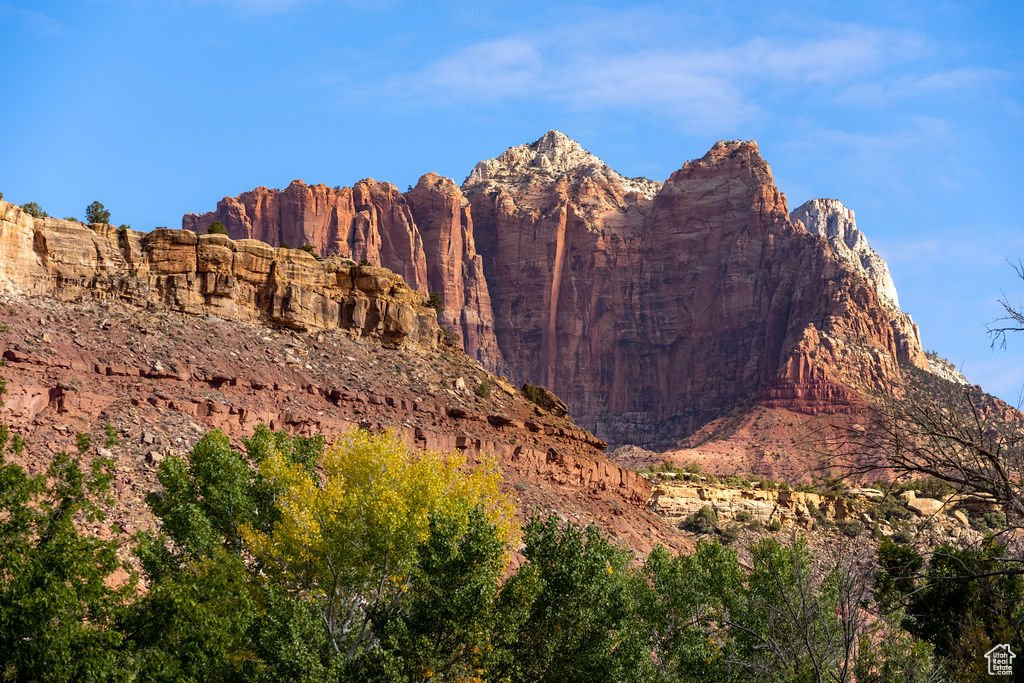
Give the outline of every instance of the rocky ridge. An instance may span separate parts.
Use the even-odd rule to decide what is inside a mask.
[[[868,243],[866,236],[858,229],[854,212],[846,207],[838,199],[812,199],[793,210],[790,216],[794,223],[800,222],[807,230],[826,239],[838,257],[873,284],[881,303],[897,310],[900,308],[895,284],[885,261]]]
[[[394,274],[377,267],[356,266],[341,259],[318,261],[303,252],[178,231],[156,231],[148,235],[27,216],[19,208],[0,203],[0,342],[6,391],[0,417],[30,445],[19,458],[37,472],[57,450],[74,451],[77,433],[90,434],[95,445],[104,444],[106,424],[116,433],[116,443],[100,447],[117,460],[116,508],[110,520],[129,532],[150,523],[142,497],[155,486],[155,466],[165,455],[185,452],[205,430],[219,427],[238,441],[260,423],[294,432],[335,434],[350,427],[393,428],[421,447],[462,450],[474,458],[495,456],[524,513],[539,508],[583,524],[597,523],[639,551],[658,541],[677,548],[686,542],[645,509],[651,485],[603,456],[604,443],[568,420],[533,404],[508,382],[489,373],[462,352],[438,343],[434,312]]]
[[[955,365],[947,359],[943,358],[932,352],[927,352],[928,369],[932,374],[955,384],[962,385],[970,385],[969,381]]]
[[[385,267],[402,276],[411,288],[425,297],[430,291],[439,294],[443,308],[440,322],[461,341],[468,353],[494,371],[503,367],[494,334],[490,298],[481,260],[476,250],[472,220],[467,201],[453,181],[428,173],[408,192],[403,194],[393,184],[365,178],[351,187],[308,185],[297,179],[282,191],[260,187],[235,197],[224,197],[212,213],[184,215],[181,228],[204,234],[214,222],[222,222],[234,239],[255,239],[274,245],[309,246],[319,255],[338,255],[360,262]]]
[[[444,302],[443,325],[457,334],[467,351],[490,369],[508,373],[517,381],[546,386],[565,399],[576,419],[612,443],[668,448],[707,424],[750,402],[811,415],[855,412],[872,392],[889,390],[901,380],[901,366],[928,367],[915,323],[901,311],[888,269],[856,227],[853,213],[834,200],[812,200],[792,214],[755,142],[719,141],[703,158],[688,162],[663,183],[623,176],[564,134],[551,130],[533,143],[512,147],[495,158],[479,162],[459,189],[452,181],[429,173],[404,195],[390,184],[367,180],[345,189],[296,182],[283,191],[260,189],[221,201],[212,213],[185,215],[182,226],[200,231],[220,219],[234,236],[259,236],[270,241],[310,242],[322,253],[338,253],[403,270],[416,291],[439,293]]]
[[[73,221],[32,218],[18,207],[0,200],[0,290],[30,295],[44,294],[68,300],[84,298],[118,298],[144,306],[163,306],[172,310],[249,321],[260,321],[301,330],[320,329],[345,330],[357,336],[372,336],[389,343],[413,342],[431,348],[439,344],[436,317],[397,275],[379,267],[361,266],[341,257],[319,261],[304,251],[273,247],[254,240],[234,241],[223,235],[197,235],[189,231],[159,229],[147,234],[105,225],[87,226]]]
[[[828,493],[764,487],[756,483],[743,486],[709,481],[706,476],[660,472],[647,475],[652,478],[654,487],[649,505],[652,510],[674,525],[685,526],[704,508],[710,508],[721,529],[739,525],[765,526],[780,529],[820,529],[838,525],[844,527],[848,534],[855,537],[865,530],[872,531],[879,537],[891,537],[898,533],[911,534],[917,544],[927,546],[942,543],[966,544],[979,541],[983,535],[972,524],[972,520],[996,509],[994,505],[980,498],[954,495],[937,498],[920,495],[912,489],[899,494],[870,487],[853,488],[841,493]]]
[[[560,131],[550,130],[535,142],[512,147],[496,158],[479,162],[463,183],[463,189],[491,193],[501,190],[515,194],[520,206],[543,210],[545,201],[544,192],[554,185],[568,181],[569,185],[581,184],[612,188],[619,191],[617,199],[621,200],[629,195],[651,199],[663,184],[646,178],[626,178],[610,168],[607,164]],[[530,194],[531,189],[539,190],[540,196]]]

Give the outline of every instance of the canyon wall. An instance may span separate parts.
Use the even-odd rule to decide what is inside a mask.
[[[357,262],[385,267],[401,275],[411,288],[425,298],[430,292],[439,294],[442,307],[439,317],[443,326],[457,337],[469,355],[495,371],[503,367],[494,335],[490,297],[480,258],[476,251],[472,219],[467,201],[454,181],[427,173],[410,192],[402,194],[393,184],[367,179],[348,187],[309,185],[297,180],[281,191],[262,187],[219,201],[214,212],[184,215],[181,227],[202,234],[217,220],[225,225],[229,235],[237,239],[255,239],[274,245],[311,246],[318,255],[341,255]]]
[[[495,330],[504,359],[517,379],[545,384],[564,398],[577,419],[611,442],[663,447],[741,403],[752,400],[814,414],[853,410],[863,391],[886,390],[899,382],[901,364],[926,365],[915,327],[897,310],[881,303],[876,286],[841,257],[826,239],[791,221],[787,206],[754,142],[719,142],[703,158],[687,163],[663,184],[622,177],[560,133],[550,132],[537,142],[511,149],[497,159],[480,163],[462,186],[472,205],[478,246],[482,252],[495,314]]]
[[[814,200],[792,214],[755,142],[719,142],[703,158],[687,163],[664,182],[622,176],[563,134],[552,130],[534,143],[510,148],[499,157],[478,163],[460,189],[451,180],[429,173],[404,195],[389,184],[365,180],[348,189],[296,182],[283,191],[260,189],[222,200],[211,214],[186,214],[182,226],[200,231],[220,219],[234,236],[312,244],[318,251],[368,259],[406,274],[415,291],[439,293],[444,303],[441,324],[456,333],[471,356],[518,381],[546,386],[566,400],[575,418],[609,442],[668,447],[706,423],[751,400],[812,414],[855,411],[869,391],[889,391],[901,378],[901,364],[927,368],[916,325],[900,309],[888,270],[857,229],[851,212],[834,200]]]
[[[159,229],[146,234],[105,225],[88,226],[72,221],[31,217],[15,205],[0,201],[0,289],[30,295],[47,294],[66,301],[84,297],[117,298],[144,306],[164,306],[172,310],[244,321],[261,321],[298,330],[338,329],[396,344],[414,342],[432,348],[438,344],[439,331],[434,311],[424,306],[421,296],[411,290],[398,275],[379,267],[357,265],[339,256],[320,261],[302,250],[272,247],[256,240],[233,240],[223,235],[198,235],[189,231]]]

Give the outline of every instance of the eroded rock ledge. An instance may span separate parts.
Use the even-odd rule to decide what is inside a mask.
[[[66,301],[86,296],[101,298],[113,297],[141,305],[244,321],[261,321],[298,330],[347,330],[355,336],[377,338],[388,344],[417,343],[434,349],[438,342],[439,331],[434,310],[424,306],[422,295],[412,291],[400,276],[384,268],[360,265],[340,256],[319,260],[302,250],[273,247],[253,239],[233,240],[223,235],[201,235],[185,230],[159,229],[146,233],[56,219],[35,219],[14,205],[0,201],[0,289],[31,295],[47,294]]]

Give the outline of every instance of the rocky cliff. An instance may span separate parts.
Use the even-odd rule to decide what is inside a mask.
[[[441,323],[459,338],[468,353],[495,371],[502,366],[494,333],[490,298],[481,260],[476,251],[472,219],[467,201],[453,181],[428,173],[408,192],[403,194],[392,184],[366,179],[349,188],[308,185],[297,179],[282,191],[260,187],[235,197],[224,197],[211,213],[184,215],[181,227],[203,234],[215,220],[223,223],[232,237],[261,240],[272,245],[310,246],[320,255],[340,255],[356,261],[385,267],[401,275],[409,286],[424,297],[431,292],[439,294],[443,308]]]
[[[663,446],[750,399],[809,413],[851,411],[863,390],[884,390],[900,380],[900,364],[925,365],[916,329],[880,302],[876,286],[850,266],[826,240],[791,221],[786,202],[754,142],[719,142],[703,158],[687,163],[663,184],[622,177],[557,131],[532,144],[513,148],[496,159],[480,163],[462,186],[471,204],[495,313],[495,329],[503,357],[516,378],[546,385],[567,400],[575,416],[611,442]]]
[[[866,236],[858,229],[854,212],[846,207],[838,199],[812,199],[794,210],[790,215],[794,223],[799,222],[810,232],[824,237],[840,259],[849,267],[873,284],[881,303],[898,310],[899,304],[896,288],[886,263],[868,243]]]
[[[462,450],[472,458],[496,457],[525,514],[540,509],[580,523],[597,523],[641,552],[658,542],[677,548],[686,542],[645,508],[652,487],[634,472],[615,465],[602,453],[605,444],[561,415],[542,409],[502,378],[491,375],[458,349],[440,343],[436,313],[393,272],[335,257],[318,260],[303,251],[187,231],[158,230],[148,234],[53,219],[33,219],[17,207],[0,201],[0,375],[3,381],[0,422],[25,439],[26,451],[6,454],[38,473],[57,451],[75,452],[78,434],[90,435],[101,453],[116,460],[112,522],[129,533],[152,522],[142,498],[156,487],[156,465],[168,454],[183,454],[205,430],[219,428],[238,442],[261,423],[293,432],[335,434],[348,428],[393,429],[419,447]]]
[[[867,391],[885,391],[900,381],[901,365],[927,367],[914,321],[901,312],[888,270],[855,225],[853,214],[835,200],[813,200],[791,214],[755,142],[719,142],[703,158],[687,163],[664,182],[622,176],[561,132],[550,131],[538,140],[477,164],[460,189],[450,180],[429,173],[404,195],[388,184],[364,180],[351,189],[294,183],[282,192],[263,188],[221,201],[214,213],[184,216],[183,226],[201,231],[216,219],[225,223],[232,235],[314,245],[321,253],[337,253],[395,268],[420,292],[437,292],[444,300],[443,324],[460,336],[467,351],[491,369],[504,369],[518,381],[547,386],[565,399],[575,417],[610,442],[665,447],[747,401],[814,414],[854,411]]]
[[[223,235],[197,235],[189,231],[161,229],[145,234],[104,225],[87,226],[73,221],[32,218],[18,207],[0,200],[0,290],[32,295],[45,294],[63,299],[94,298],[118,298],[143,306],[164,306],[177,311],[247,321],[262,321],[299,330],[340,329],[358,336],[371,336],[393,344],[412,342],[432,348],[439,342],[435,312],[395,274],[383,268],[359,265],[337,256],[320,261],[302,250],[272,247],[256,240],[232,240]]]

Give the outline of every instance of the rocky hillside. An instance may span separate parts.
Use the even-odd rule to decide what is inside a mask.
[[[491,369],[504,369],[516,380],[547,386],[565,399],[579,422],[610,442],[665,448],[739,406],[751,403],[813,415],[853,412],[868,391],[887,390],[899,382],[902,366],[928,367],[915,324],[901,311],[888,269],[855,226],[853,213],[834,200],[814,200],[791,212],[755,142],[718,142],[703,158],[687,163],[664,182],[622,176],[561,132],[551,131],[538,140],[477,164],[460,189],[451,181],[429,173],[404,195],[391,185],[367,180],[345,189],[296,182],[283,191],[262,188],[220,201],[213,213],[185,215],[182,226],[199,231],[219,219],[234,237],[257,237],[274,243],[311,244],[321,253],[335,253],[389,267],[405,275],[415,291],[440,293],[445,307],[442,323],[458,334],[468,352]]]
[[[564,417],[540,408],[505,380],[490,374],[460,350],[440,344],[435,312],[393,272],[338,257],[318,260],[302,251],[186,231],[159,230],[146,234],[51,219],[34,219],[16,207],[0,201],[0,373],[5,383],[0,419],[29,444],[19,458],[36,471],[58,450],[74,452],[82,434],[117,460],[115,491],[118,503],[110,521],[129,531],[146,525],[149,518],[142,497],[155,486],[155,465],[168,454],[185,452],[206,429],[219,428],[239,440],[261,423],[294,432],[332,434],[356,426],[396,429],[417,445],[496,457],[524,512],[547,509],[579,523],[597,523],[640,551],[659,541],[678,548],[685,541],[646,509],[651,485],[639,476],[610,462],[602,452],[605,444]]]

